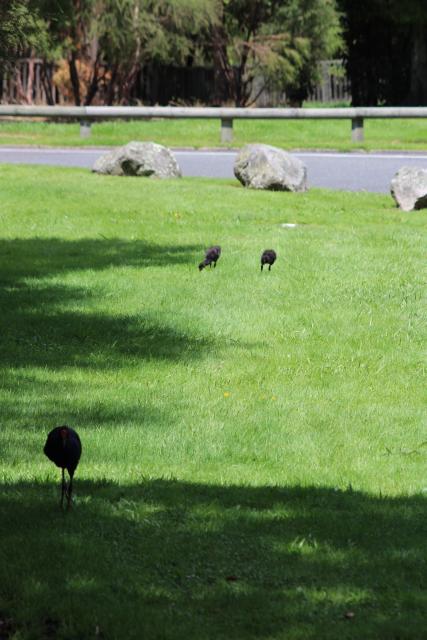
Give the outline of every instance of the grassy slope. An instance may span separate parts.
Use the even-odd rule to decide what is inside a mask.
[[[246,191],[236,183],[189,179],[167,182],[95,176],[84,171],[1,166],[0,174],[1,348],[0,515],[0,619],[10,618],[11,637],[81,639],[101,634],[105,638],[281,638],[286,639],[421,638],[425,613],[425,475],[425,367],[420,350],[425,340],[425,213],[401,214],[385,196],[314,191],[304,195]],[[65,421],[78,428],[85,450],[76,478],[77,504],[70,515],[57,512],[59,472],[40,453],[47,430]],[[199,273],[196,267],[205,246],[219,242],[224,250],[217,269]],[[259,274],[259,253],[271,245],[280,255],[271,273]],[[300,223],[296,229],[281,228],[283,221]],[[349,609],[356,614],[351,621],[343,616]]]
[[[365,143],[357,145],[351,143],[351,129],[350,120],[318,121],[235,121],[233,146],[240,146],[247,143],[262,142],[289,149],[313,148],[336,149],[343,150],[358,149],[427,150],[427,128],[424,120],[409,120],[365,120]],[[173,121],[151,120],[152,121],[123,122],[117,121],[100,123],[92,126],[92,135],[87,139],[80,138],[79,125],[37,122],[0,122],[0,144],[11,145],[21,144],[63,146],[84,146],[121,145],[132,139],[151,140],[173,147],[220,147],[220,120],[177,120]]]

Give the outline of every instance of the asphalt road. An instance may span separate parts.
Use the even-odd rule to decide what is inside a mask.
[[[389,193],[391,179],[399,168],[406,165],[418,166],[427,169],[427,154],[418,153],[394,153],[390,152],[376,153],[301,152],[293,154],[302,159],[307,166],[309,186],[354,191],[363,191]],[[0,147],[0,163],[23,163],[90,168],[99,155],[105,153],[105,149],[62,149],[28,148],[16,147],[12,148]],[[183,150],[174,152],[184,175],[224,178],[233,178],[233,164],[236,151],[195,151]]]

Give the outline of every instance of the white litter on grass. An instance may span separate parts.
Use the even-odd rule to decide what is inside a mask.
[[[295,223],[283,223],[282,222],[281,227],[286,228],[296,228],[298,225]]]

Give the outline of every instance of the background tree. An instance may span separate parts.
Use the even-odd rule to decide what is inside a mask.
[[[40,45],[44,37],[46,37],[45,24],[37,11],[33,11],[27,0],[2,0],[0,7],[0,60],[3,65],[7,62],[11,62],[21,55],[29,48]]]
[[[56,80],[65,86],[70,85],[70,92],[76,105],[90,104],[99,87],[102,76],[100,60],[101,56],[98,40],[94,27],[105,6],[104,0],[32,0],[46,20],[50,39],[45,49],[39,52],[47,62],[56,61],[63,61]]]
[[[50,37],[49,49],[43,52],[44,58],[62,60],[56,78],[71,95],[76,105],[89,105],[96,97],[110,105],[114,101],[129,103],[134,86],[143,65],[149,62],[173,62],[179,66],[194,48],[197,41],[197,34],[208,26],[214,15],[214,3],[210,0],[33,0],[47,20]]]
[[[300,106],[307,97],[319,78],[319,61],[333,57],[343,50],[342,28],[339,13],[335,0],[289,0],[281,3],[274,17],[274,22],[278,29],[288,33],[291,41],[303,43],[300,47],[301,58],[295,66],[295,75],[282,85],[287,95],[288,101],[295,106]]]
[[[223,0],[218,3],[218,17],[212,28],[211,43],[211,53],[217,73],[222,76],[227,89],[226,94],[238,106],[243,106],[251,100],[252,86],[255,76],[264,77],[265,86],[285,91],[292,102],[301,103],[307,96],[317,76],[318,61],[331,55],[342,45],[340,22],[335,0]]]
[[[406,28],[409,33],[409,48],[409,60],[407,63],[409,67],[409,86],[404,99],[405,104],[419,105],[427,105],[427,5],[425,0],[407,0],[403,3],[397,0],[392,0],[391,5],[391,10],[395,29]]]
[[[201,55],[202,48],[200,42],[202,36],[215,19],[215,6],[212,0],[124,0],[120,3],[115,0],[109,0],[109,11],[104,11],[97,23],[97,29],[104,62],[109,71],[108,104],[114,100],[129,104],[133,87],[144,65],[171,64],[178,66],[185,66],[189,60]]]
[[[353,105],[402,104],[427,104],[427,76],[425,71],[427,63],[427,8],[425,0],[408,0],[403,3],[398,0],[359,0],[358,4],[350,0],[339,0],[343,18],[344,36],[346,44],[346,66],[352,89]]]
[[[32,92],[34,76],[34,52],[45,47],[48,39],[47,26],[37,10],[29,0],[2,0],[0,7],[0,70],[14,72],[16,89],[18,99],[28,103],[32,102]],[[25,91],[22,85],[20,72],[17,63],[18,59],[23,56],[29,57],[27,84]]]

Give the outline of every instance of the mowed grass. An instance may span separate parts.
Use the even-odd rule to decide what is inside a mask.
[[[426,594],[426,436],[425,427],[426,213],[399,213],[388,196],[313,190],[306,194],[249,191],[236,182],[190,179],[170,181],[96,176],[84,170],[2,166],[0,172],[1,419],[0,447],[0,637],[17,640],[154,639],[407,639],[425,638]],[[79,430],[84,452],[76,474],[74,506],[69,514],[59,511],[59,470],[42,455],[46,432],[64,422]],[[217,269],[197,270],[205,247],[218,243],[224,248]],[[259,253],[272,246],[279,256],[271,272],[259,273]]]
[[[310,121],[284,120],[280,121],[268,120],[235,120],[233,126],[233,140],[231,144],[220,143],[220,120],[167,120],[153,119],[144,121],[109,121],[92,124],[90,138],[80,138],[80,124],[33,121],[0,121],[0,145],[94,146],[107,146],[122,145],[132,140],[153,140],[161,144],[174,147],[239,147],[248,143],[265,143],[288,149],[334,149],[343,151],[354,150],[427,150],[427,125],[424,119],[396,119],[380,120],[366,119],[364,124],[365,132],[365,142],[357,144],[351,142],[351,120],[314,120]]]

